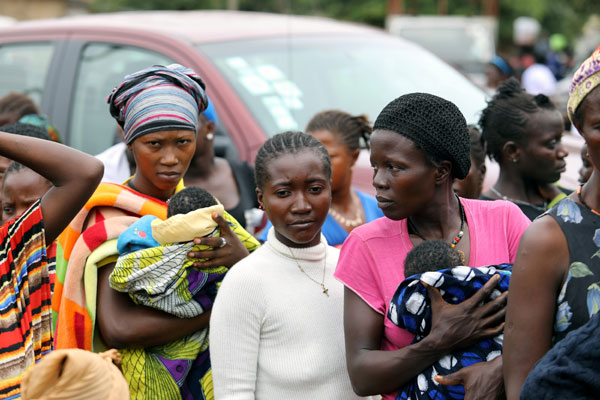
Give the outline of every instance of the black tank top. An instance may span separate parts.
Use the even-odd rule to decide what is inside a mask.
[[[565,236],[569,250],[569,273],[557,300],[557,309],[554,328],[554,343],[566,337],[567,333],[584,325],[592,316],[600,311],[600,217],[585,206],[576,202],[569,198],[565,198],[546,213],[553,217],[559,225]]]

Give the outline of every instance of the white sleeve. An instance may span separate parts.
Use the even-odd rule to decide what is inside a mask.
[[[252,268],[243,268],[247,266],[238,265],[228,273],[221,285],[213,307],[210,322],[210,334],[209,341],[214,393],[216,400],[240,400],[255,399],[255,394],[260,333],[264,312],[265,300],[257,277],[244,272],[251,272]]]

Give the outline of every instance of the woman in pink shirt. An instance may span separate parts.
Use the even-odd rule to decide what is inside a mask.
[[[480,307],[481,302],[493,291],[497,279],[492,279],[475,296],[457,305],[446,304],[436,290],[429,288],[433,314],[431,333],[418,343],[411,344],[413,336],[396,326],[386,318],[391,297],[404,276],[403,265],[406,254],[416,245],[427,239],[447,240],[462,256],[464,265],[476,266],[514,261],[520,237],[531,221],[513,204],[505,201],[486,202],[459,198],[452,189],[453,180],[465,178],[470,167],[469,135],[464,117],[453,103],[430,94],[414,93],[399,97],[384,108],[376,120],[371,140],[371,163],[374,169],[373,183],[377,191],[377,201],[385,217],[354,229],[343,245],[335,276],[345,284],[345,332],[348,369],[354,389],[360,395],[384,394],[384,399],[392,399],[399,388],[449,351],[467,346],[484,338],[494,336],[502,332],[506,299],[504,294]],[[468,398],[493,398],[502,388],[502,358],[498,357],[492,361],[473,365],[449,376],[436,378],[440,384],[464,384]]]

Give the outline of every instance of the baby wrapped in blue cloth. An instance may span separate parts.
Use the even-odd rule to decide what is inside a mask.
[[[500,274],[500,279],[490,298],[495,298],[508,289],[512,267],[512,264],[506,264],[473,268],[461,265],[461,256],[446,242],[439,240],[428,240],[415,247],[407,256],[405,262],[405,279],[399,286],[392,298],[387,316],[397,326],[416,335],[412,343],[420,342],[431,330],[431,306],[424,283],[439,289],[445,302],[457,304],[469,298],[483,286],[493,275]],[[502,353],[503,333],[493,338],[482,340],[469,348],[449,353],[423,371],[400,389],[397,399],[407,400],[426,399],[463,399],[466,394],[462,385],[447,386],[437,383],[433,378],[437,375],[448,375],[475,363],[492,360]]]

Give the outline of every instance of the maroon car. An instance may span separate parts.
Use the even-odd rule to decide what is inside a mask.
[[[0,30],[0,97],[11,91],[25,92],[35,99],[69,145],[93,154],[101,152],[116,141],[115,124],[109,114],[105,100],[111,89],[126,75],[151,65],[176,62],[196,70],[204,79],[220,120],[215,145],[218,155],[252,161],[258,149],[267,137],[285,130],[303,130],[311,116],[324,109],[340,109],[354,114],[365,113],[373,120],[385,104],[402,94],[417,91],[434,93],[455,102],[470,122],[475,122],[479,111],[485,106],[485,94],[443,61],[417,46],[374,28],[320,18],[245,12],[199,11],[195,12],[134,12],[102,14],[23,22]],[[353,176],[359,189],[371,192],[371,170],[364,151]]]

